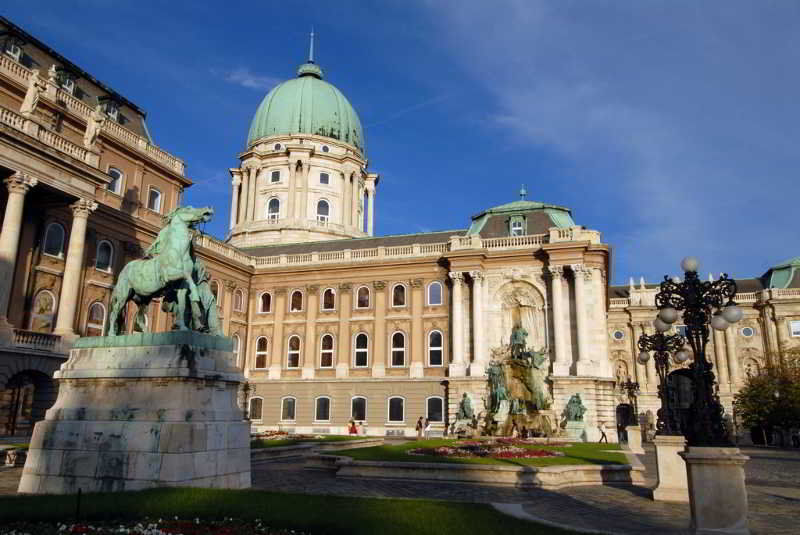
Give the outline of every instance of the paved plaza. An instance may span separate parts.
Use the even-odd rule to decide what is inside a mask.
[[[646,454],[640,457],[647,470],[646,484],[642,487],[589,486],[568,488],[557,491],[452,483],[337,478],[330,472],[304,469],[303,460],[257,464],[253,468],[254,487],[280,492],[372,497],[417,498],[488,503],[509,514],[580,531],[624,534],[687,533],[689,505],[654,502],[649,497],[649,487],[655,486],[655,456],[652,446],[645,446]],[[797,520],[800,515],[800,451],[757,448],[742,448],[743,453],[752,459],[746,464],[751,529],[754,534],[794,534],[798,532]],[[21,468],[0,470],[0,494],[14,494],[20,477]]]

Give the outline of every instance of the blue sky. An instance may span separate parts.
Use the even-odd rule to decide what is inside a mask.
[[[737,277],[758,276],[775,262],[800,254],[797,227],[800,111],[800,3],[787,1],[497,1],[401,1],[163,2],[6,0],[0,12],[148,111],[148,125],[157,144],[188,161],[188,174],[196,183],[186,194],[186,203],[215,205],[218,216],[209,231],[222,237],[227,228],[230,189],[227,169],[237,165],[253,113],[269,88],[292,75],[307,55],[308,30],[313,26],[317,35],[316,58],[327,76],[351,101],[365,126],[370,169],[382,175],[376,199],[376,234],[406,233],[467,227],[471,213],[515,199],[521,183],[526,183],[530,199],[571,207],[577,223],[599,230],[613,249],[612,282],[625,283],[630,275],[653,281],[676,271],[681,256],[698,255],[702,271],[726,271]]]

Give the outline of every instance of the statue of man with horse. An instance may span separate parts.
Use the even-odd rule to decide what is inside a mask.
[[[130,300],[138,306],[135,322],[135,330],[146,331],[145,316],[147,307],[152,300],[160,297],[164,298],[163,308],[173,313],[174,319],[173,330],[194,330],[221,335],[215,309],[216,303],[208,288],[207,276],[204,265],[197,266],[192,244],[196,224],[210,220],[215,212],[211,207],[195,208],[189,206],[176,208],[165,217],[165,225],[153,243],[145,252],[146,258],[129,262],[120,273],[112,294],[108,333],[111,337],[119,334],[122,321],[122,312]],[[188,310],[186,305],[187,296],[189,303]]]

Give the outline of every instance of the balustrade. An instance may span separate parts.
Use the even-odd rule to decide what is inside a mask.
[[[14,329],[14,346],[21,348],[25,348],[51,352],[59,352],[61,337],[58,335],[18,329]]]

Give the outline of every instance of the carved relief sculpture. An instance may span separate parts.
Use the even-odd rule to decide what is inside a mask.
[[[38,69],[33,69],[29,82],[26,94],[20,108],[20,114],[24,116],[29,116],[33,113],[37,106],[41,95],[46,89],[47,86],[45,81],[40,77]]]

